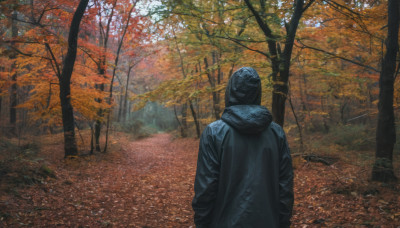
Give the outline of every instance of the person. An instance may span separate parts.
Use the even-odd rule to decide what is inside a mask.
[[[194,187],[195,195],[192,202],[192,206],[195,213],[194,220],[197,228],[207,227],[230,228],[239,227],[252,228],[250,227],[260,228],[289,227],[294,198],[293,191],[293,171],[291,157],[285,134],[282,128],[272,121],[272,116],[266,107],[260,105],[261,101],[261,81],[259,75],[253,68],[243,67],[235,72],[230,79],[225,94],[225,109],[220,120],[213,122],[205,128],[200,139],[197,167]]]

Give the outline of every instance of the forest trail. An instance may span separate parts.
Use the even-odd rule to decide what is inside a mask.
[[[197,146],[193,139],[182,139],[172,140],[170,134],[158,134],[146,139],[130,142],[123,150],[125,158],[122,159],[117,167],[110,167],[110,180],[106,180],[105,183],[114,183],[114,188],[123,190],[118,198],[125,203],[125,207],[116,203],[115,207],[121,207],[124,212],[128,212],[121,220],[121,216],[113,221],[119,224],[129,224],[138,227],[158,227],[162,224],[163,227],[188,227],[193,225],[193,215],[191,207],[195,169],[196,169],[195,163],[197,156]],[[114,176],[112,169],[118,168],[118,175]]]
[[[60,159],[56,159],[58,164],[48,166],[55,170],[57,179],[48,179],[44,184],[34,185],[18,191],[17,196],[3,196],[0,200],[0,207],[4,206],[3,211],[9,213],[9,217],[0,224],[14,226],[29,225],[39,227],[60,225],[76,227],[80,226],[101,227],[115,226],[144,227],[188,227],[193,226],[193,213],[191,207],[192,194],[197,154],[197,140],[191,139],[179,139],[173,140],[169,134],[157,134],[147,138],[135,141],[120,142],[120,151],[109,153],[100,159],[98,154],[81,160],[65,162]]]
[[[75,160],[63,160],[63,146],[58,142],[44,146],[39,155],[47,158],[54,157],[46,162],[55,173],[56,179],[48,177],[41,183],[11,189],[7,194],[0,194],[0,226],[20,227],[25,225],[37,227],[49,226],[84,227],[194,227],[191,203],[193,195],[193,186],[199,141],[191,138],[174,139],[168,134],[157,134],[141,140],[133,140],[125,135],[116,133],[111,141],[112,149],[109,153],[83,157]],[[294,185],[295,201],[292,222],[293,227],[397,227],[400,223],[400,184],[382,185],[368,181],[369,170],[341,160],[331,166],[295,159],[295,181]]]

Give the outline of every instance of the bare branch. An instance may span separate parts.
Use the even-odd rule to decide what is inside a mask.
[[[270,54],[266,52],[263,52],[259,50],[251,48],[241,43],[242,40],[239,40],[231,37],[217,36],[217,35],[213,37],[215,37],[229,40],[236,43],[237,44],[251,51],[261,54],[265,56],[269,59],[270,59]]]
[[[333,57],[336,58],[349,62],[362,67],[372,70],[379,73],[380,71],[377,69],[371,66],[363,64],[363,63],[352,60],[342,56],[337,55],[337,54],[326,51],[318,48],[309,46],[305,44],[298,40],[298,41],[302,46],[295,45],[301,48],[306,48],[320,52],[324,53]]]
[[[51,48],[48,43],[45,43],[45,46],[46,48],[49,52],[52,58],[52,61],[54,61],[54,63],[56,70],[57,77],[59,78],[61,77],[61,73],[59,64],[56,59],[54,53],[53,53]]]
[[[22,56],[33,57],[49,60],[51,60],[50,58],[42,56],[31,54],[33,53],[25,53],[15,47],[7,45],[7,47],[11,48],[19,54],[24,55]]]
[[[302,11],[303,13],[316,1],[314,0],[310,0],[303,9]]]
[[[87,54],[90,59],[99,67],[100,65],[100,60],[98,60],[94,59],[94,58],[88,50],[84,49],[84,48],[79,46],[78,49],[82,50],[85,54]]]

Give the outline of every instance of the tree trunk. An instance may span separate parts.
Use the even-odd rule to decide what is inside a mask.
[[[123,44],[124,38],[125,37],[131,16],[131,14],[136,5],[137,1],[135,1],[134,5],[131,6],[123,33],[119,44],[118,47],[114,64],[112,77],[110,85],[109,96],[108,104],[112,105],[113,87],[113,83],[115,78],[117,67],[118,67],[119,59],[120,52]],[[112,106],[108,111],[107,117],[106,134],[105,146],[103,152],[105,153],[107,150],[108,143],[108,139],[110,123],[110,117],[112,113]]]
[[[191,100],[189,100],[189,103],[192,115],[193,116],[196,128],[197,138],[200,138],[200,128],[196,113],[195,111]]]
[[[16,65],[13,61],[11,71],[12,74],[11,79],[12,82],[10,94],[10,122],[12,129],[12,133],[16,135],[16,122],[17,118],[16,114],[17,98],[17,72]],[[12,20],[11,24],[12,28],[11,27],[12,33],[12,40],[16,39],[18,35],[17,18],[17,12],[15,9],[12,14]],[[16,56],[16,52],[13,52],[10,57],[11,60],[15,60]],[[10,45],[15,46],[15,42],[13,40]]]
[[[94,150],[94,132],[93,125],[92,123],[88,124],[90,125],[91,134],[90,149],[90,154],[93,154]]]
[[[95,147],[96,151],[100,152],[101,151],[100,144],[100,137],[102,125],[103,110],[104,109],[100,108],[99,109],[97,112],[98,117],[95,122],[94,125],[95,134],[94,132],[95,141]],[[105,58],[104,61],[102,59],[101,61],[102,63],[99,64],[98,72],[101,77],[104,77],[105,73],[105,68],[104,70],[105,64]],[[103,92],[105,88],[104,83],[100,83],[102,84],[97,84],[96,83],[95,88],[98,89]],[[100,103],[104,100],[101,98],[99,98],[95,100],[99,103]]]
[[[99,23],[100,31],[104,31],[100,33],[100,45],[102,48],[103,53],[102,54],[99,60],[98,68],[99,74],[103,78],[106,72],[106,55],[108,43],[110,28],[114,13],[115,5],[116,7],[117,0],[114,0],[109,17],[108,18],[107,24],[105,32],[102,24],[100,20]],[[100,152],[101,150],[99,140],[100,142],[100,137],[103,118],[104,110],[100,108],[98,112],[98,114],[99,118],[95,121],[95,135],[96,151]],[[96,85],[96,86],[100,91],[104,92],[105,88],[104,82],[100,84]],[[98,101],[100,104],[102,101],[101,97]]]
[[[250,0],[244,0],[247,6],[254,16],[260,28],[265,36],[269,51],[269,57],[271,62],[272,72],[272,79],[274,83],[272,99],[272,113],[274,121],[283,127],[285,114],[285,105],[288,92],[288,81],[290,73],[290,62],[297,28],[304,10],[304,0],[295,0],[294,5],[294,12],[288,25],[286,25],[286,37],[283,53],[281,50],[279,43],[277,43],[277,38],[273,33],[271,29],[262,16],[266,12],[258,12],[253,6]],[[315,1],[314,0],[310,0],[306,8]]]
[[[3,119],[1,116],[2,104],[2,96],[0,96],[0,118]],[[1,94],[1,89],[0,92]],[[1,120],[0,122],[1,124]]]
[[[127,75],[127,79],[125,91],[123,107],[123,112],[122,116],[123,116],[125,122],[127,120],[127,116],[128,106],[127,108],[128,100],[128,93],[130,78],[130,74],[133,67],[134,66],[129,66],[128,72]]]
[[[59,79],[60,91],[60,98],[62,109],[62,119],[64,131],[64,141],[65,157],[76,156],[78,153],[75,137],[74,125],[74,119],[73,108],[71,104],[70,83],[75,61],[76,57],[77,49],[77,42],[79,30],[80,23],[86,8],[89,0],[81,0],[73,16],[71,24],[70,29],[68,40],[68,51],[65,58],[63,67],[61,75]]]
[[[299,85],[299,92],[302,109],[303,112],[306,112],[307,111],[306,100],[305,102],[307,95],[307,91],[305,90],[303,90],[303,86],[301,81],[303,80],[299,79],[298,83]],[[302,74],[302,75],[304,79],[305,82],[305,74]],[[304,88],[307,88],[305,84]]]
[[[96,151],[100,152],[101,151],[100,144],[100,137],[102,125],[102,121],[103,120],[99,119],[103,117],[103,110],[100,108],[97,113],[97,114],[99,117],[95,122],[95,127],[94,125],[95,130],[95,134],[94,132],[95,138],[95,147]],[[97,86],[96,87],[101,90],[99,91],[104,91],[104,84],[101,84]],[[100,98],[96,101],[100,103],[102,102],[102,99]],[[103,74],[104,76],[104,73]]]
[[[287,86],[274,86],[273,94],[272,99],[272,112],[273,120],[282,127],[284,123],[285,113],[285,107],[286,99],[288,91]]]
[[[128,108],[126,110],[126,117],[125,115],[126,121],[130,121],[131,115],[131,113],[133,102],[130,102],[128,99],[127,102],[127,106]]]
[[[187,103],[184,103],[182,106],[181,113],[182,117],[181,122],[181,137],[187,137],[187,128],[188,130],[187,121]]]
[[[182,128],[183,130],[181,122],[179,119],[179,118],[177,114],[176,107],[174,104],[174,115],[179,126],[181,130],[181,135],[183,138],[182,134],[183,136],[183,131]]]
[[[95,139],[95,147],[96,151],[100,152],[101,151],[100,144],[100,136],[102,124],[100,120],[98,118],[95,122],[95,131],[94,135]],[[99,111],[102,112],[102,110]]]
[[[213,108],[216,121],[220,119],[220,113],[218,97],[217,93],[215,90],[215,79],[211,73],[210,72],[208,68],[209,67],[207,57],[204,58],[205,69],[207,73],[208,80],[212,90],[212,94]]]
[[[372,180],[384,182],[392,181],[397,179],[393,171],[393,150],[396,138],[393,103],[394,79],[396,64],[396,58],[398,50],[399,16],[399,4],[398,0],[389,0],[388,5],[388,33],[386,45],[386,53],[382,65],[382,70],[380,74],[379,85],[380,90],[379,95],[378,112],[379,110],[378,118],[378,122],[376,134],[376,152],[375,163],[372,172]]]
[[[123,110],[123,97],[122,93],[124,92],[122,86],[121,89],[121,95],[119,95],[119,106],[118,111],[117,122],[121,122],[121,118]]]

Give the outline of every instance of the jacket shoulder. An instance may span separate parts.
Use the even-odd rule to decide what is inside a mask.
[[[211,123],[205,128],[203,132],[202,137],[207,137],[208,139],[212,139],[212,141],[217,142],[221,142],[225,137],[230,128],[230,127],[228,124],[221,120],[218,120]]]
[[[216,121],[215,121],[209,124],[206,129],[208,128],[209,132],[210,133],[214,134],[218,134],[221,130],[226,128],[230,126],[229,125],[223,121],[222,120],[218,120]]]
[[[213,129],[217,129],[222,128],[228,125],[223,121],[221,120],[216,120],[218,121],[215,121],[209,124],[208,127],[212,128]]]
[[[282,127],[278,124],[274,122],[271,122],[270,127],[273,132],[279,137],[281,138],[285,137],[285,133]]]

